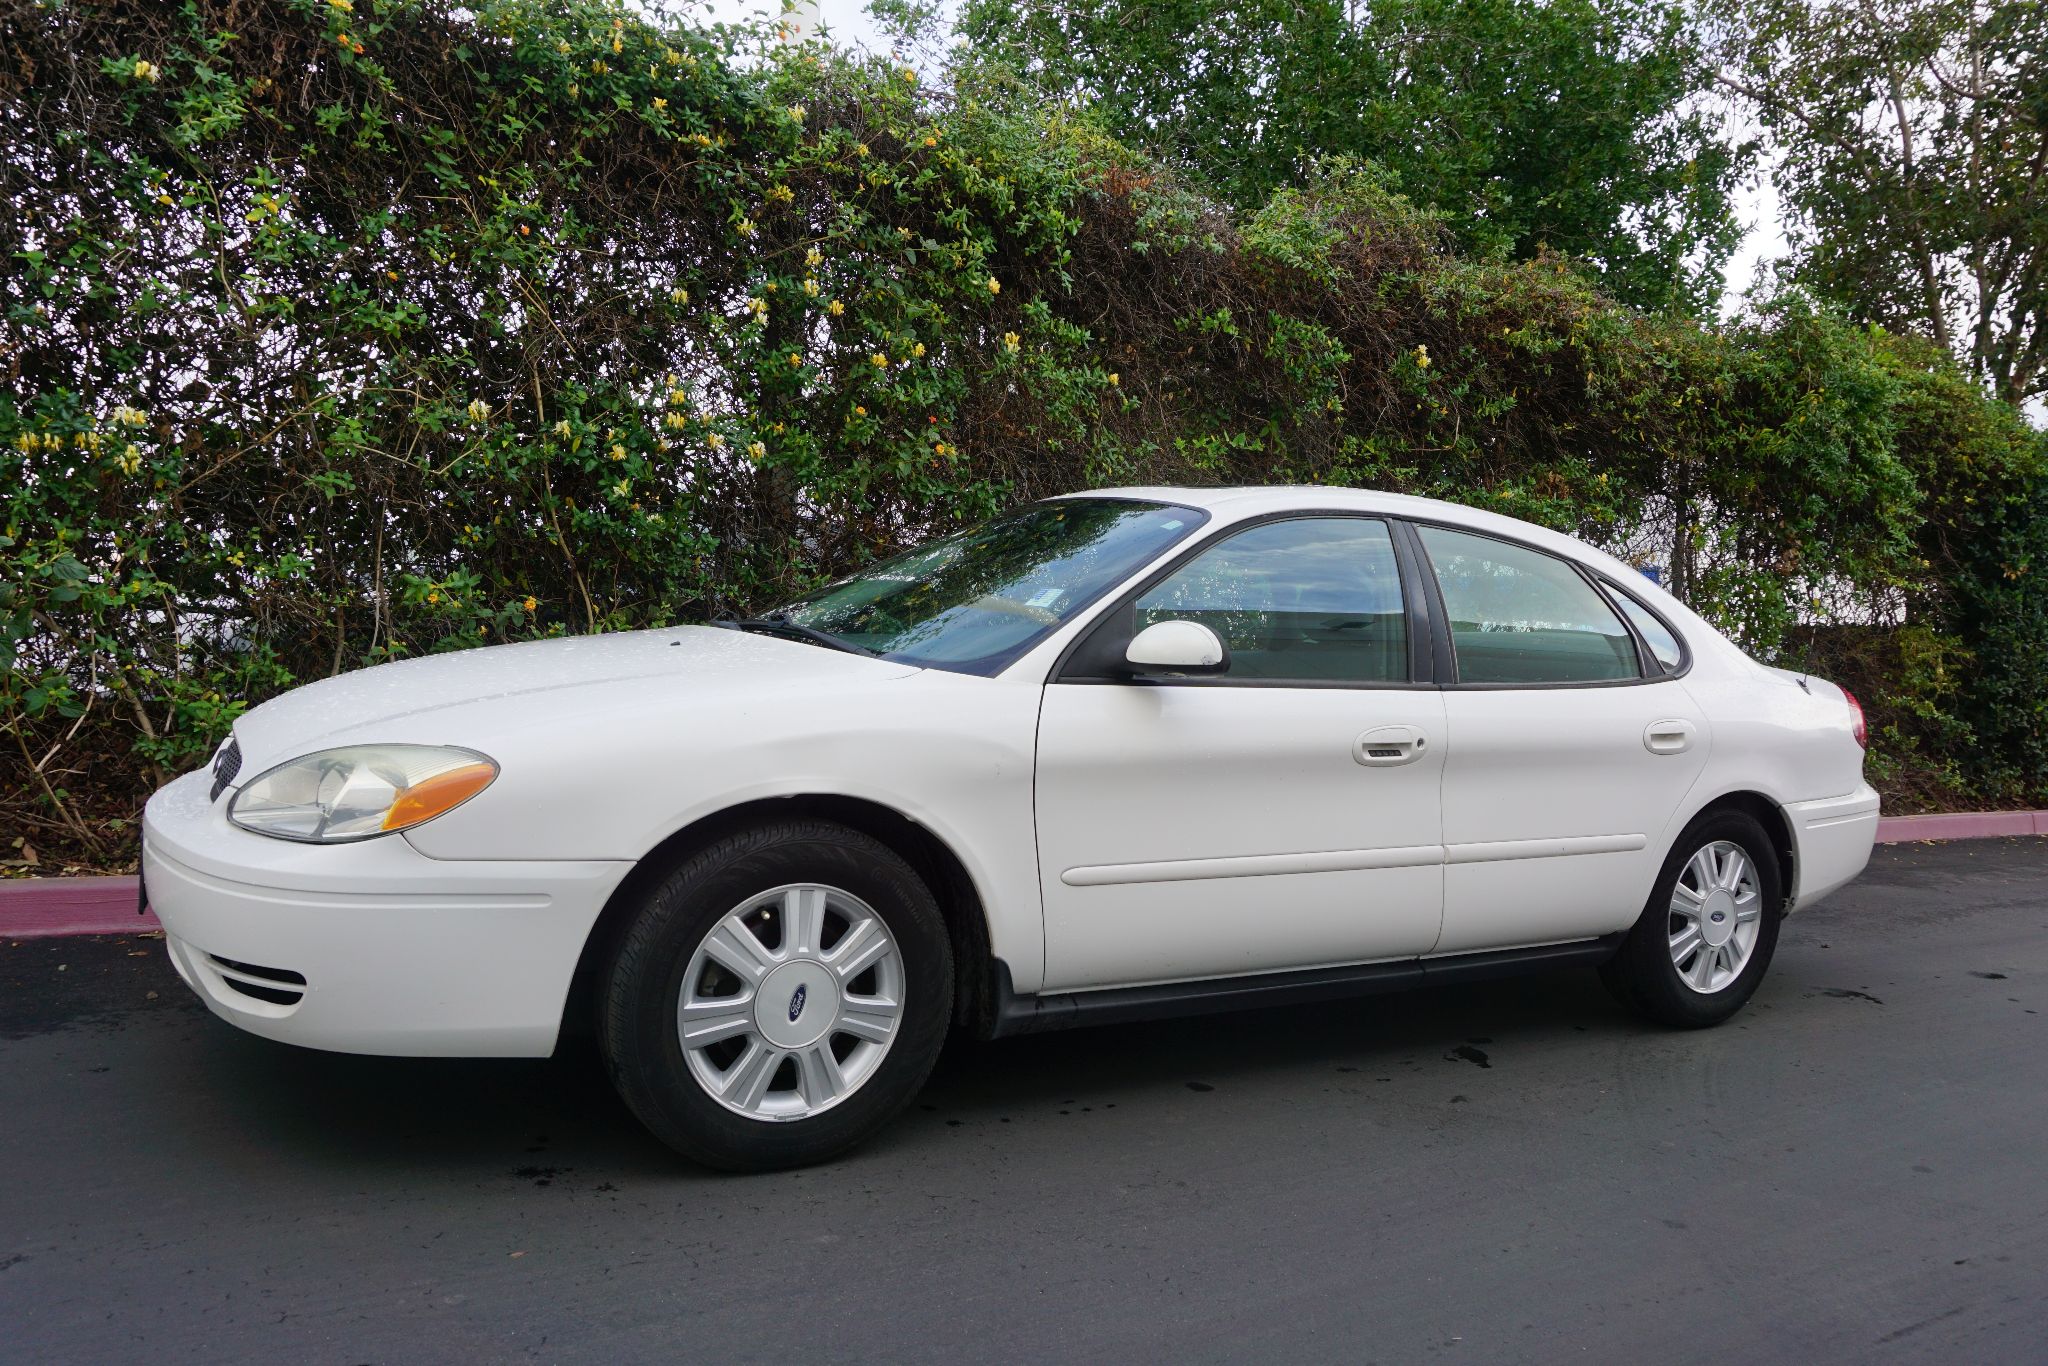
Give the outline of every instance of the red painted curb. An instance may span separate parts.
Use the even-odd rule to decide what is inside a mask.
[[[1947,813],[1880,818],[1877,838],[1879,842],[1894,843],[1922,840],[1947,840],[2041,835],[2048,834],[2048,811],[2007,811],[2003,812]]]
[[[136,915],[136,878],[120,876],[0,880],[0,938],[19,939],[74,935],[114,935],[147,933],[162,928],[153,914]],[[1880,818],[1876,842],[1891,843],[2048,835],[2048,811],[2013,811],[2005,812],[1952,813]]]
[[[0,938],[19,939],[74,935],[107,935],[148,933],[162,928],[153,914],[138,915],[136,878],[130,876],[0,880]]]

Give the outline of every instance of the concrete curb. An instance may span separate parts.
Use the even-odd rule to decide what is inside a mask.
[[[118,876],[0,880],[0,939],[21,939],[76,935],[134,935],[161,929],[154,914],[137,914],[136,878]],[[2011,811],[2007,812],[1948,813],[1880,818],[1876,840],[1880,844],[2048,835],[2048,811]]]

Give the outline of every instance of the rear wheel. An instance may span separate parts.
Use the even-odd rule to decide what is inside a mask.
[[[702,1163],[732,1170],[765,1170],[824,1160],[866,1139],[902,1109],[927,1078],[948,1030],[953,975],[947,929],[929,890],[903,860],[871,837],[826,822],[800,821],[757,827],[729,837],[687,859],[649,895],[615,955],[606,989],[601,1037],[608,1068],[623,1098],[647,1126],[674,1149]]]
[[[1659,1023],[1692,1029],[1718,1024],[1734,1015],[1754,992],[1768,968],[1778,940],[1783,894],[1775,851],[1761,824],[1744,812],[1710,813],[1691,824],[1672,848],[1643,914],[1614,959],[1603,968],[1603,979],[1622,1004]]]

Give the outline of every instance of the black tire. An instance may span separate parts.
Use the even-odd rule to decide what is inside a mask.
[[[1770,838],[1756,819],[1740,811],[1709,812],[1691,823],[1673,845],[1642,914],[1614,958],[1600,970],[1604,983],[1620,1003],[1653,1022],[1680,1028],[1703,1028],[1720,1024],[1736,1014],[1756,991],[1774,956],[1783,915],[1783,891],[1778,858]],[[1745,963],[1729,982],[1707,993],[1687,985],[1673,960],[1671,903],[1681,876],[1696,853],[1720,840],[1739,846],[1748,857],[1763,905],[1756,940]]]
[[[600,1043],[612,1081],[632,1111],[662,1142],[699,1163],[730,1171],[774,1170],[820,1162],[844,1152],[877,1132],[915,1096],[929,1075],[949,1031],[954,980],[949,935],[927,885],[895,852],[864,834],[829,822],[801,819],[756,826],[734,833],[690,856],[649,892],[613,956],[600,1008]],[[678,1001],[693,954],[727,914],[761,892],[792,883],[815,883],[844,890],[866,903],[888,928],[902,959],[904,1002],[894,1038],[867,1080],[828,1108],[808,1117],[774,1122],[737,1113],[713,1098],[691,1073],[677,1029]]]

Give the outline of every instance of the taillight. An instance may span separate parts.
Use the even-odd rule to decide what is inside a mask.
[[[1863,709],[1854,694],[1846,688],[1841,688],[1842,694],[1851,716],[1853,738],[1860,747],[1867,749],[1867,725]]]

